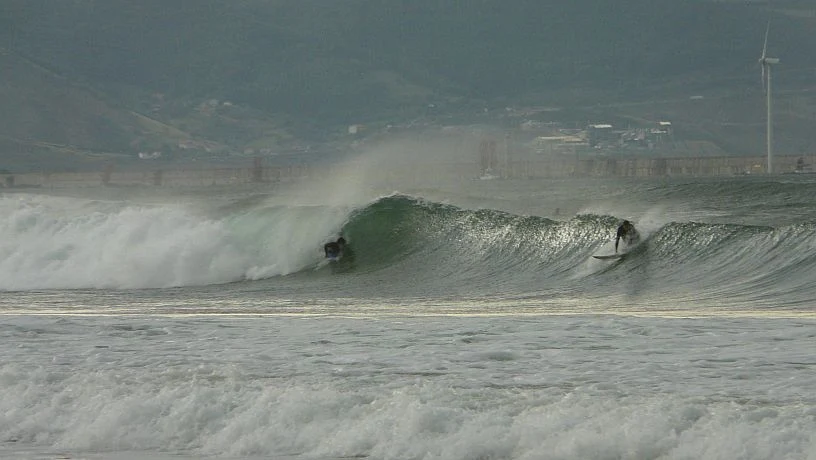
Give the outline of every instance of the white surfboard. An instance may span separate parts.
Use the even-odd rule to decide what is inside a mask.
[[[602,260],[616,260],[621,259],[627,254],[623,253],[615,253],[617,254],[601,255],[593,255],[594,258]]]

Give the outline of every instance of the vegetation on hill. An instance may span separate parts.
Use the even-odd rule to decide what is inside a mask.
[[[337,3],[320,0],[143,0],[136,2],[125,0],[5,0],[0,8],[0,76],[4,84],[0,89],[0,147],[5,151],[40,153],[60,148],[108,154],[174,148],[190,140],[216,153],[266,147],[280,151],[330,141],[352,123],[399,123],[419,117],[470,113],[487,108],[528,105],[597,106],[615,107],[621,117],[670,116],[693,121],[712,120],[702,129],[738,153],[759,139],[760,132],[741,142],[732,137],[747,135],[713,127],[749,112],[752,129],[761,121],[762,103],[757,64],[768,14],[763,5],[741,1],[609,0],[345,0]],[[816,64],[816,15],[808,2],[777,0],[769,52],[783,59],[776,74],[780,94],[809,88],[809,79]],[[789,107],[782,107],[780,117],[813,122],[807,93],[791,92]],[[699,94],[718,104],[665,104]],[[805,143],[798,129],[787,134]],[[715,112],[697,113],[702,105]],[[746,111],[744,98],[753,100]]]

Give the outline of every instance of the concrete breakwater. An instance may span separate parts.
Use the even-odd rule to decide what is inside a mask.
[[[765,173],[766,158],[761,156],[693,157],[661,158],[639,157],[582,157],[564,155],[539,159],[499,161],[495,170],[484,171],[478,162],[399,163],[379,172],[378,181],[421,182],[487,178],[620,177],[705,176],[727,176]],[[349,171],[348,164],[343,167],[313,163],[285,165],[266,165],[256,160],[246,168],[237,167],[183,168],[176,166],[137,170],[118,170],[111,165],[98,172],[43,172],[1,175],[2,185],[8,188],[25,188],[34,187],[53,188],[99,186],[124,186],[185,187],[288,182],[311,178],[326,178]],[[813,156],[788,155],[774,157],[774,169],[776,173],[789,173],[814,170]]]

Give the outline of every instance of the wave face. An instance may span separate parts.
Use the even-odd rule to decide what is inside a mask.
[[[645,240],[620,261],[601,261],[591,258],[593,254],[614,252],[613,237],[620,218],[608,215],[581,214],[566,221],[510,214],[492,210],[467,210],[448,205],[395,196],[379,200],[355,215],[346,227],[357,253],[355,260],[357,270],[378,270],[386,274],[386,279],[405,278],[417,287],[415,294],[482,296],[500,294],[517,295],[574,292],[633,295],[660,298],[668,295],[679,299],[697,300],[724,298],[758,302],[768,299],[807,302],[816,262],[816,224],[804,223],[775,227],[731,224],[708,224],[692,222],[669,222],[652,229],[641,229]]]
[[[472,209],[397,193],[356,206],[291,205],[272,204],[263,199],[252,199],[212,209],[172,203],[146,205],[30,195],[4,196],[0,202],[6,218],[0,225],[0,290],[104,288],[122,289],[197,286],[261,279],[268,283],[254,288],[310,296],[334,295],[361,298],[436,298],[603,297],[616,302],[718,304],[725,301],[770,307],[797,307],[811,301],[813,274],[816,264],[816,223],[798,217],[777,226],[729,223],[720,215],[715,223],[671,220],[639,225],[644,241],[620,261],[599,261],[590,256],[613,252],[613,236],[621,217],[588,210],[564,221],[491,209]],[[343,232],[352,251],[337,264],[326,264],[322,256],[322,244]],[[718,184],[684,185],[649,192],[655,200],[669,201],[689,192],[689,187],[707,187],[706,196],[716,196]],[[756,205],[755,200],[747,199],[733,207]],[[792,196],[784,186],[778,196]]]

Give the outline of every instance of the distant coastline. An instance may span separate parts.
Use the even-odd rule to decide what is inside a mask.
[[[766,158],[761,156],[681,157],[589,157],[554,156],[536,160],[509,160],[486,175],[478,162],[445,162],[414,165],[410,171],[382,171],[381,180],[387,182],[390,176],[404,183],[431,183],[455,180],[500,179],[564,178],[569,177],[652,177],[761,175],[765,173]],[[90,187],[197,187],[287,183],[310,179],[324,179],[341,175],[336,165],[330,166],[313,163],[282,165],[264,165],[256,162],[244,167],[203,167],[194,164],[187,168],[175,164],[172,168],[161,168],[135,170],[108,168],[93,172],[33,172],[17,174],[0,174],[0,183],[5,190],[17,189]],[[780,174],[806,174],[813,171],[813,165],[807,163],[802,167],[804,157],[799,154],[774,157],[775,170]]]

